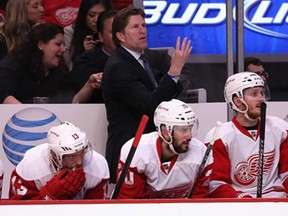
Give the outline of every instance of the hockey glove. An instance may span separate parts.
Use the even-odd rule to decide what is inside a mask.
[[[79,193],[83,186],[85,182],[85,174],[82,168],[79,168],[75,170],[70,170],[64,169],[52,178],[46,185],[41,188],[40,193],[39,193],[41,198],[45,200],[51,200],[72,199]]]

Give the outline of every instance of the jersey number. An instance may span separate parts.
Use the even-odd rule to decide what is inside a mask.
[[[11,179],[12,185],[12,189],[13,193],[20,195],[25,195],[27,192],[28,191],[26,187],[22,185],[22,181],[21,179],[16,177],[17,176],[13,176]]]

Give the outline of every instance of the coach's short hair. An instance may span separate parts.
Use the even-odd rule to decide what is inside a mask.
[[[120,45],[120,41],[117,37],[115,33],[120,32],[124,33],[124,30],[128,23],[130,16],[139,15],[143,17],[145,20],[145,13],[143,9],[134,7],[135,6],[130,6],[120,10],[115,16],[114,19],[112,26],[112,28],[113,40],[116,46]]]

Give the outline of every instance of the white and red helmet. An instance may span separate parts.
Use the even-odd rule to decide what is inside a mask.
[[[233,101],[233,97],[236,96],[244,103],[246,104],[244,100],[243,99],[243,91],[246,89],[254,87],[263,87],[264,89],[264,82],[262,78],[257,74],[252,72],[241,72],[233,75],[229,77],[228,78],[225,84],[224,93],[225,100],[227,104],[229,104],[231,108],[240,112],[241,112],[234,103]]]
[[[194,112],[190,106],[185,103],[181,101],[176,99],[173,99],[169,101],[165,101],[159,104],[159,105],[156,109],[154,115],[154,123],[157,129],[158,128],[159,128],[161,124],[164,124],[169,132],[172,132],[173,126],[181,126],[194,125],[197,120]]]
[[[172,144],[172,135],[173,127],[176,126],[187,126],[191,125],[193,126],[192,131],[194,131],[192,133],[195,137],[198,131],[198,121],[196,117],[194,112],[190,106],[185,103],[181,101],[176,99],[173,99],[169,101],[165,101],[159,104],[154,113],[154,123],[158,132],[158,134],[169,146],[172,151],[176,153]],[[160,126],[162,125],[166,126],[166,128],[171,139],[168,141],[163,137]]]
[[[73,124],[66,121],[60,125],[51,127],[49,131],[48,132],[47,138],[50,149],[51,150],[55,153],[57,160],[57,165],[59,169],[61,169],[63,156],[64,155],[72,154],[80,151],[87,148],[89,144],[86,134],[86,133]]]

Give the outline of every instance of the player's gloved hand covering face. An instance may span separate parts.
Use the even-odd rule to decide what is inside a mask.
[[[72,199],[79,193],[83,186],[85,182],[85,174],[82,168],[78,168],[74,170],[72,170],[64,169],[53,177],[40,191],[40,195],[43,199],[47,200],[52,199],[50,200]]]

